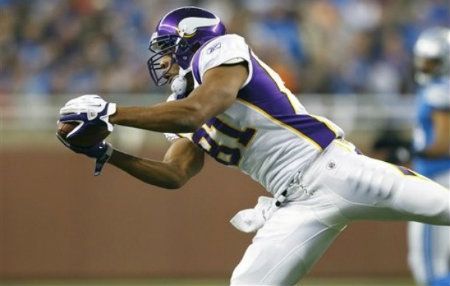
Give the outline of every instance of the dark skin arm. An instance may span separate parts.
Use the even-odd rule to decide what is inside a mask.
[[[144,182],[164,188],[169,189],[177,189],[184,185],[189,179],[195,175],[202,169],[204,161],[204,152],[186,138],[181,138],[175,140],[168,149],[162,161],[156,161],[147,159],[139,158],[114,150],[110,159],[108,162]]]
[[[204,76],[202,85],[192,91],[187,98],[147,107],[118,107],[116,113],[110,117],[110,123],[161,132],[182,133],[188,133],[193,132],[209,119],[223,112],[233,104],[239,90],[246,80],[248,73],[246,64],[240,64],[231,66],[220,66],[207,71]],[[156,161],[134,157],[118,151],[112,153],[109,163],[123,170],[133,176],[146,183],[169,189],[178,189],[201,170],[204,160],[204,152],[188,139],[182,138],[173,142],[162,161]]]
[[[208,70],[204,75],[202,84],[191,92],[189,96],[180,100],[168,102],[146,107],[118,107],[117,112],[109,118],[111,123],[121,125],[161,132],[182,133],[188,133],[193,132],[209,119],[223,112],[232,105],[236,98],[238,92],[244,83],[248,75],[247,64],[239,64],[230,66],[221,66]]]

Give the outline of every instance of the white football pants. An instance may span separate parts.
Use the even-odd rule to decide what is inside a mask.
[[[417,222],[410,222],[408,225],[408,262],[413,275],[417,283],[421,285],[431,285],[432,282],[450,275],[450,227],[425,224]],[[433,178],[437,182],[445,186],[450,187],[450,170]]]
[[[387,163],[357,154],[351,144],[342,140],[334,140],[300,177],[294,192],[288,191],[288,202],[277,210],[257,233],[232,275],[231,285],[294,285],[309,271],[348,223],[354,220],[413,220],[433,224],[450,225],[450,194],[449,190],[421,176]]]

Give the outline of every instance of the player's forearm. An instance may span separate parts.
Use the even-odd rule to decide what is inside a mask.
[[[115,150],[108,162],[138,179],[146,183],[168,189],[179,189],[188,179],[187,177],[180,173],[178,169],[170,164],[162,162],[138,158]]]
[[[160,132],[183,133],[193,132],[202,126],[205,120],[205,116],[203,116],[201,106],[192,102],[188,103],[182,100],[170,102],[147,107],[117,107],[116,113],[110,117],[110,123],[127,126]]]

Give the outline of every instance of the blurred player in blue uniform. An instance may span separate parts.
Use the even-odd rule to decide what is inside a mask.
[[[446,28],[436,27],[424,31],[420,36],[415,46],[414,52],[415,56],[416,78],[419,85],[418,94],[418,102],[417,123],[414,135],[414,147],[417,155],[413,163],[415,170],[447,187],[450,187],[450,29]],[[408,230],[409,252],[409,264],[417,283],[421,285],[444,286],[450,285],[450,227],[436,226],[414,222],[410,222]]]
[[[69,101],[60,111],[60,122],[76,121],[80,124],[67,137],[81,135],[89,125],[106,125],[111,131],[115,124],[156,131],[165,133],[171,144],[162,161],[139,158],[114,149],[109,143],[102,142],[90,147],[82,148],[72,145],[63,138],[59,138],[69,149],[96,159],[96,172],[107,162],[147,183],[170,189],[179,188],[202,169],[205,153],[224,165],[239,169],[266,188],[270,196],[260,197],[255,208],[240,211],[231,221],[234,226],[243,232],[256,232],[255,237],[231,276],[231,285],[292,285],[307,274],[326,250],[350,222],[357,220],[412,220],[441,225],[450,225],[450,190],[405,168],[395,166],[363,155],[349,142],[345,140],[343,130],[326,118],[310,114],[300,102],[285,86],[279,75],[255,55],[242,36],[227,33],[224,25],[216,15],[197,7],[183,7],[170,12],[161,19],[150,41],[150,49],[153,53],[148,62],[150,73],[155,83],[161,85],[170,82],[173,92],[166,102],[152,106],[134,107],[117,106],[95,95],[85,95]]]

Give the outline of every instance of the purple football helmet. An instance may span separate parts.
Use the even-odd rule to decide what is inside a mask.
[[[165,76],[170,67],[160,67],[160,60],[166,55],[172,56],[172,63],[175,62],[183,69],[188,69],[192,58],[195,52],[205,43],[210,39],[226,34],[226,28],[218,17],[212,13],[200,8],[190,6],[176,9],[168,13],[160,20],[150,40],[149,50],[154,53],[147,62],[150,74],[153,80],[157,86],[161,86],[167,83],[170,79]]]

